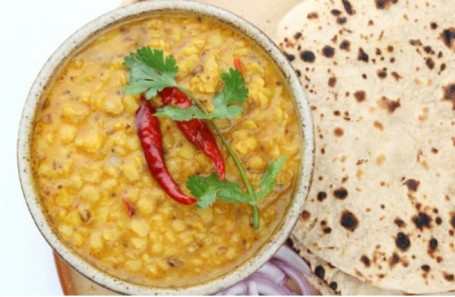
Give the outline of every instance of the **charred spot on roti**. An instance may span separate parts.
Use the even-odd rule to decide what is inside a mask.
[[[394,222],[399,228],[406,227],[406,224],[403,220],[399,218],[395,218]]]
[[[325,227],[323,230],[324,233],[329,234],[333,231],[332,230],[330,227]]]
[[[327,198],[327,193],[323,191],[319,191],[321,192],[318,192],[317,196],[317,200],[322,202],[324,200]]]
[[[304,210],[301,214],[301,216],[300,216],[303,221],[305,221],[309,219],[311,215],[308,211]]]
[[[375,0],[376,6],[377,9],[381,9],[381,10],[385,9],[389,9],[392,4],[395,4],[399,1],[397,0]]]
[[[332,290],[336,290],[338,286],[337,283],[338,282],[332,281],[331,281],[329,285]]]
[[[431,151],[433,154],[437,154],[438,153],[438,149],[436,148],[431,148]]]
[[[348,210],[345,209],[342,214],[340,220],[340,224],[349,231],[353,233],[358,226],[359,222],[357,218],[353,213]]]
[[[307,17],[307,18],[311,20],[312,19],[317,19],[319,17],[317,12],[312,12],[308,14]],[[298,39],[297,37],[296,39]]]
[[[360,259],[360,260],[365,266],[366,267],[370,267],[371,263],[370,259],[365,255],[362,255]]]
[[[433,238],[429,241],[428,249],[430,253],[431,252],[432,252],[436,250],[438,246],[438,242],[437,239]]]
[[[345,39],[346,40],[343,40],[340,44],[339,48],[346,51],[350,51],[350,43],[351,45],[350,41],[349,41]]]
[[[430,23],[430,28],[434,30],[438,28],[438,27],[437,23],[433,22]]]
[[[391,72],[392,78],[393,76],[395,80],[398,81],[402,78],[396,71],[392,71],[394,72]]]
[[[325,270],[321,265],[317,265],[319,266],[316,266],[314,271],[317,277],[321,278],[319,279],[324,279],[325,275]]]
[[[365,53],[365,51],[361,48],[359,48],[358,51],[357,59],[360,61],[362,61],[368,63],[369,61],[369,55]]]
[[[331,46],[327,45],[323,47],[322,52],[324,56],[328,58],[332,58],[333,57],[335,53],[335,49]]]
[[[453,282],[455,279],[455,278],[454,274],[449,273],[445,272],[443,274],[446,281]]]
[[[334,87],[335,87],[337,80],[337,78],[333,76],[329,78],[328,82],[328,86],[333,88]]]
[[[401,232],[398,232],[395,239],[395,245],[403,252],[408,250],[411,244],[411,242],[409,238],[405,233]]]
[[[302,38],[302,32],[296,32],[294,35],[294,39],[298,40],[301,36]]]
[[[418,39],[410,39],[409,42],[412,46],[422,46],[422,42]]]
[[[401,106],[400,101],[400,99],[394,100],[388,98],[384,96],[382,96],[380,100],[378,102],[379,106],[385,109],[390,113],[396,112],[394,111]]]
[[[431,228],[431,222],[432,220],[430,216],[423,212],[419,212],[418,214],[412,217],[412,220],[418,229],[421,231],[425,228]]]
[[[333,132],[336,137],[340,137],[343,136],[344,132],[344,130],[342,128],[338,127],[337,126],[334,130],[334,132]]]
[[[285,57],[286,55],[287,60],[291,62],[295,60],[295,55],[287,53],[288,52],[284,52]]]
[[[353,93],[354,97],[355,98],[357,102],[362,102],[366,99],[366,95],[365,91],[361,90],[359,90]]]
[[[377,70],[377,74],[379,78],[384,79],[387,77],[387,70],[386,68],[382,68],[382,69]]]
[[[455,51],[455,27],[453,27],[443,30],[440,36],[443,42],[449,49],[454,49]]]
[[[435,63],[431,57],[429,57],[425,59],[425,63],[430,70],[434,69],[435,65]]]
[[[349,15],[353,15],[355,12],[355,11],[352,6],[350,2],[347,0],[342,0],[343,5],[345,10]]]
[[[391,257],[389,259],[389,266],[392,268],[398,263],[400,262],[400,257],[397,253],[393,253]]]
[[[402,184],[405,185],[406,185],[409,191],[415,192],[417,191],[420,184],[420,182],[414,179],[408,179]]]
[[[304,62],[313,63],[315,60],[315,56],[313,52],[309,50],[305,50],[300,53],[300,57]]]
[[[333,16],[337,16],[341,15],[341,11],[337,9],[333,9],[330,11]]]
[[[452,227],[455,228],[455,212],[451,212],[451,218],[450,222]]]
[[[337,24],[342,25],[346,23],[347,22],[347,18],[345,17],[341,17],[337,18]]]
[[[443,222],[441,217],[436,217],[435,222],[437,225],[441,225],[442,223]]]
[[[430,271],[431,267],[429,265],[425,264],[421,266],[421,269],[426,272]]]
[[[455,110],[455,83],[452,83],[443,87],[443,100],[447,101],[451,101],[453,105],[453,108],[451,109]]]
[[[362,74],[362,78],[365,79],[367,79],[367,75],[366,74]]]
[[[440,68],[438,74],[441,74],[446,68],[446,64],[444,63],[443,62],[440,66]]]
[[[337,189],[333,192],[334,197],[341,200],[345,199],[348,195],[348,191],[343,187],[341,187]]]
[[[374,121],[373,126],[379,130],[382,131],[384,130],[384,127],[382,123],[378,121]]]

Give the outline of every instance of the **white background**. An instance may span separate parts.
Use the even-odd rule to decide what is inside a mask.
[[[21,111],[32,82],[47,59],[59,45],[76,30],[94,18],[118,6],[121,0],[79,0],[75,1],[61,0],[0,0],[0,130],[0,180],[1,184],[0,227],[0,295],[61,295],[62,293],[53,261],[51,250],[35,226],[29,214],[21,192],[16,163],[16,140]]]

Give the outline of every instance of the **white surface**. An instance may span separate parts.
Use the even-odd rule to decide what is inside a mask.
[[[21,110],[30,87],[35,77],[47,59],[58,46],[62,42],[77,29],[94,18],[116,7],[121,0],[80,0],[76,1],[60,0],[38,0],[12,1],[0,0],[0,7],[0,86],[2,107],[0,109],[0,144],[0,178],[2,191],[0,209],[0,232],[1,236],[0,255],[0,295],[61,295],[62,293],[53,261],[51,250],[35,226],[29,214],[20,189],[16,163],[16,139]]]

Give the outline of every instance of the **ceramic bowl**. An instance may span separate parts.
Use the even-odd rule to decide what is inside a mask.
[[[145,1],[114,10],[94,20],[76,32],[55,51],[43,67],[32,86],[23,109],[18,136],[18,168],[23,193],[30,212],[37,226],[51,247],[68,263],[75,269],[88,278],[97,283],[114,291],[126,294],[195,294],[199,295],[211,294],[235,284],[251,274],[271,258],[288,237],[302,210],[308,192],[313,166],[314,148],[313,127],[309,104],[303,89],[292,67],[277,47],[264,33],[248,22],[232,13],[216,7],[189,1]],[[90,265],[64,244],[53,231],[47,220],[35,190],[31,169],[30,144],[31,135],[33,130],[35,111],[39,108],[42,95],[58,69],[83,45],[100,31],[132,19],[145,17],[149,14],[158,11],[176,11],[195,13],[203,17],[214,18],[241,32],[250,38],[268,53],[270,57],[278,66],[287,80],[296,103],[302,128],[303,150],[302,163],[299,174],[299,179],[293,199],[279,228],[270,238],[251,258],[224,275],[206,282],[186,287],[172,288],[164,288],[148,287],[128,282],[114,277]]]

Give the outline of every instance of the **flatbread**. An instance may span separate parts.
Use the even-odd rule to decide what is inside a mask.
[[[304,211],[293,233],[312,253],[343,272],[378,288],[417,294],[455,290],[455,69],[455,0],[410,1],[398,0],[305,0],[289,13],[280,24],[277,40],[300,76],[312,106],[315,127],[316,149],[314,178]]]

